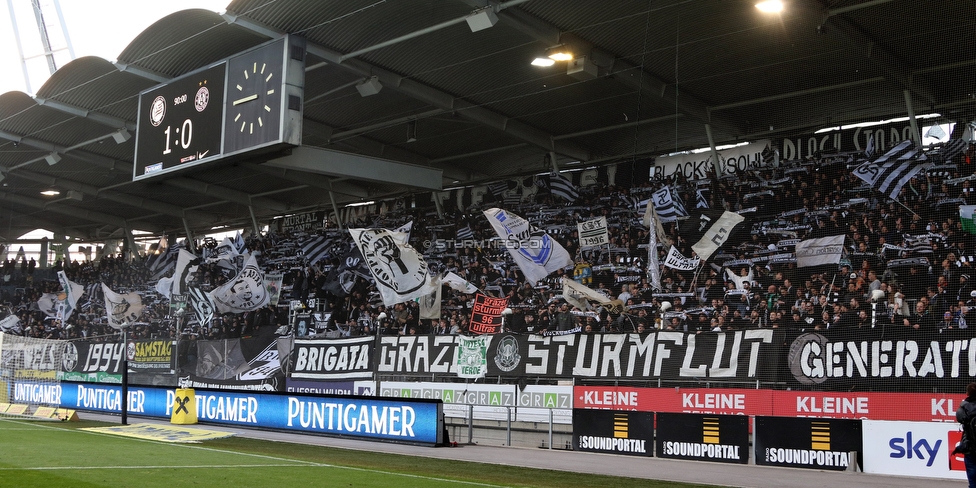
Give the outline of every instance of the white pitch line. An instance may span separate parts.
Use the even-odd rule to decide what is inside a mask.
[[[158,465],[136,466],[63,466],[29,467],[18,468],[10,467],[0,467],[0,472],[5,471],[43,471],[66,470],[102,470],[125,469],[189,469],[204,468],[208,469],[223,468],[251,468],[274,467],[302,467],[303,465],[291,463],[292,464],[275,464],[227,465]]]
[[[124,437],[132,441],[146,442],[190,449],[196,449],[227,454],[232,454],[293,463],[286,466],[301,466],[324,467],[349,470],[393,476],[399,476],[420,479],[494,488],[500,488],[506,486],[476,482],[427,476],[393,472],[374,469],[362,468],[334,465],[309,461],[257,454],[185,444],[172,443],[131,437]],[[123,437],[107,433],[69,429],[46,425],[39,425],[36,427],[71,432],[82,432],[92,435],[109,436],[115,438]],[[27,469],[25,468],[0,468],[0,471],[11,469]],[[110,468],[126,469],[126,467],[119,467]],[[255,467],[266,466],[270,465],[256,465]],[[11,422],[20,423],[15,421]]]

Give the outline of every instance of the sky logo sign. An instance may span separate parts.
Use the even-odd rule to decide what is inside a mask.
[[[914,441],[913,434],[910,430],[904,438],[900,437],[891,438],[889,441],[889,446],[892,450],[888,455],[892,458],[898,459],[905,458],[909,459],[916,458],[926,461],[926,466],[931,467],[942,444],[942,439],[937,440],[932,446],[925,438]]]

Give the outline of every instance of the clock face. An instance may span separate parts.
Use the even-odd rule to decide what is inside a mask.
[[[225,138],[224,153],[228,154],[278,140],[281,123],[283,80],[283,43],[272,43],[265,47],[228,60],[228,74],[226,108],[226,116],[224,124]]]

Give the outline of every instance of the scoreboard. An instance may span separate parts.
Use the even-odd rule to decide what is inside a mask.
[[[304,39],[290,35],[269,42],[140,93],[133,173],[134,181],[183,170],[197,165],[214,162],[264,149],[301,143],[301,131],[305,54]]]

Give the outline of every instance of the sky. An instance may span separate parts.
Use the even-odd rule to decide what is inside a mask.
[[[174,12],[192,8],[201,8],[220,13],[224,11],[231,0],[175,0],[157,1],[135,0],[59,0],[64,22],[76,57],[98,56],[113,62],[126,46],[142,31],[160,19]],[[13,27],[9,8],[0,8],[0,74],[0,94],[16,90],[33,94],[37,92],[49,75],[31,5],[31,0],[11,0],[18,27]],[[53,14],[45,17],[58,69],[70,60],[57,18]],[[15,30],[19,32],[30,75],[30,91],[24,79]],[[46,11],[55,12],[54,0],[39,0]]]

